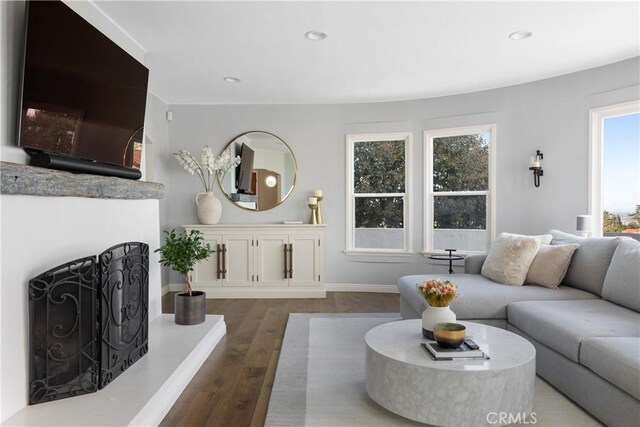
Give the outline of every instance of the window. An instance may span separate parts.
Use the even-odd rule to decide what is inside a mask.
[[[425,172],[424,219],[424,253],[441,252],[447,249],[454,249],[464,253],[482,252],[486,250],[493,237],[494,207],[495,124],[425,131],[424,135],[425,147],[424,168]]]
[[[638,101],[621,104],[591,110],[591,139],[590,162],[590,213],[593,217],[593,232],[594,236],[611,235],[626,235],[640,240],[640,105]]]
[[[347,191],[346,252],[354,254],[409,254],[411,246],[410,235],[410,187],[410,173],[412,137],[410,133],[370,134],[347,135]]]

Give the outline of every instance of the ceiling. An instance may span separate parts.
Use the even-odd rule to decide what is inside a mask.
[[[537,80],[615,62],[640,55],[640,13],[638,1],[562,2],[455,2],[282,2],[94,1],[96,5],[147,51],[145,62],[151,70],[150,90],[170,104],[301,104],[369,102],[426,98],[488,89]],[[325,41],[310,41],[303,36],[309,30],[319,30],[329,35]],[[510,40],[507,35],[519,30],[531,31],[534,36],[520,41]],[[223,80],[227,75],[241,79],[241,83],[228,83]]]

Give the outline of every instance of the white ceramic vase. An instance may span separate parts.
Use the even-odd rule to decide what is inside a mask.
[[[456,315],[448,306],[444,307],[434,307],[427,304],[427,309],[422,312],[422,330],[423,336],[427,339],[434,340],[433,331],[433,326],[438,323],[445,322],[456,322]]]
[[[214,196],[212,192],[205,192],[196,194],[197,215],[200,222],[202,224],[210,225],[218,223],[221,217],[222,212],[222,208],[220,200]]]

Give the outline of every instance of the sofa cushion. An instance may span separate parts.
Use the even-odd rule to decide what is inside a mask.
[[[464,263],[464,273],[469,274],[480,274],[482,267],[487,256],[486,254],[476,254],[470,255],[465,256]]]
[[[529,286],[517,287],[502,285],[476,274],[453,274],[451,275],[416,275],[401,277],[398,281],[398,287],[401,299],[417,313],[422,313],[426,308],[427,304],[416,288],[417,284],[429,279],[437,278],[450,280],[457,285],[460,298],[451,303],[451,308],[460,320],[483,319],[506,319],[507,312],[506,308],[508,304],[517,301],[571,300],[590,299],[598,298],[593,294],[569,287],[561,286],[557,289],[550,289],[538,286]]]
[[[485,277],[499,283],[518,286],[523,284],[530,266],[537,253],[541,243],[538,238],[512,234],[508,233],[500,233],[492,245],[485,261],[482,267],[481,274]]]
[[[577,243],[579,245],[570,264],[566,275],[563,281],[563,284],[581,289],[601,296],[604,281],[611,259],[619,241],[617,237],[587,238],[583,238],[556,230],[550,230],[549,233],[553,235],[552,245]]]
[[[634,310],[640,312],[640,242],[629,238],[622,238],[615,251],[605,278],[602,293],[602,297],[605,299]]]
[[[555,350],[566,357],[580,364],[579,356],[580,346],[584,339],[606,337],[640,337],[640,314],[636,312],[601,299],[596,300],[548,301],[535,301],[517,302],[510,304],[507,308],[507,314],[508,322],[541,343]]]
[[[640,338],[634,337],[611,337],[607,338],[591,338],[583,341],[580,348],[580,360],[581,364],[632,396],[640,400]]]
[[[549,288],[557,288],[566,274],[574,252],[578,248],[578,244],[558,245],[553,245],[541,244],[539,250],[530,267],[525,280],[525,284],[533,284],[543,286]]]

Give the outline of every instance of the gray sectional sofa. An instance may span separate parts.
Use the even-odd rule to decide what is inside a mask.
[[[539,375],[608,426],[637,426],[640,422],[640,242],[627,238],[593,238],[583,239],[552,229],[552,244],[578,243],[579,247],[574,254],[560,289],[551,289],[535,285],[513,286],[498,284],[480,275],[485,255],[468,256],[465,261],[465,274],[438,275],[454,282],[463,296],[450,305],[458,319],[479,322],[507,329],[528,339],[536,348],[536,370]],[[417,291],[416,284],[436,275],[415,275],[399,278],[398,285],[400,296],[401,312],[404,318],[419,318],[427,304]]]

